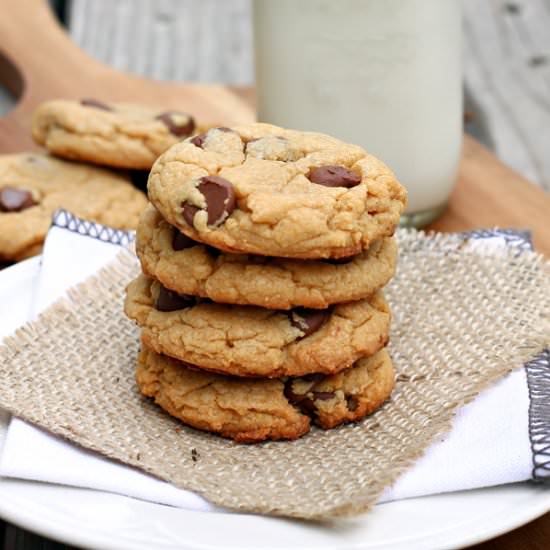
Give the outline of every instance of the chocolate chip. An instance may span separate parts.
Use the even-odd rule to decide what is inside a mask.
[[[296,394],[296,393],[292,391],[292,380],[289,380],[285,385],[284,390],[284,394],[291,404],[299,403],[301,400],[305,398],[305,395]]]
[[[358,174],[341,166],[330,165],[311,169],[308,178],[311,182],[329,187],[344,187],[349,188],[358,185],[361,181],[361,176]]]
[[[206,210],[208,215],[207,224],[210,226],[214,226],[224,221],[233,211],[236,203],[234,190],[231,182],[223,178],[216,176],[206,176],[201,179],[197,188],[204,197],[206,204]],[[195,214],[201,209],[188,203],[183,203],[183,217],[188,224],[193,226]]]
[[[190,143],[194,145],[199,148],[202,148],[204,142],[206,138],[206,133],[201,133],[190,139]]]
[[[314,402],[308,397],[303,396],[305,397],[295,404],[297,404],[302,410],[302,411],[311,413],[315,412],[316,408]]]
[[[321,326],[329,316],[329,310],[325,309],[325,310],[301,308],[297,308],[289,312],[289,318],[292,325],[304,332],[303,338],[311,334],[321,327]]]
[[[80,101],[81,105],[95,108],[107,111],[113,111],[113,110],[110,106],[105,103],[98,100],[92,99],[86,98],[88,99],[83,99]]]
[[[191,143],[197,147],[202,148],[207,135],[207,131],[203,133],[199,134],[191,139],[190,138],[190,143]],[[225,133],[226,132],[232,132],[234,131],[230,128],[224,127],[219,127],[215,128],[212,128]]]
[[[172,241],[172,247],[174,251],[179,251],[188,248],[190,248],[197,245],[198,243],[181,232],[174,227],[174,233]]]
[[[333,392],[315,391],[314,390],[313,395],[314,400],[321,400],[321,401],[333,399],[335,397],[335,393]]]
[[[165,125],[172,134],[178,137],[186,137],[193,133],[195,126],[194,120],[190,115],[176,111],[168,111],[158,115],[156,118],[165,124]]]
[[[194,297],[185,295],[182,295],[167,289],[161,285],[155,305],[155,307],[158,311],[167,312],[183,309],[195,305],[196,301]]]
[[[347,396],[346,401],[348,410],[352,412],[354,412],[357,408],[359,404],[358,400],[353,396]]]
[[[291,404],[297,404],[307,398],[306,393],[300,394],[296,393],[292,390],[292,386],[294,379],[290,378],[285,382],[284,394],[287,398]],[[306,377],[301,377],[304,378]]]
[[[0,189],[0,211],[5,212],[19,212],[37,204],[30,192],[26,190],[9,186],[7,186]]]
[[[284,395],[292,405],[296,405],[303,413],[314,413],[316,409],[315,401],[323,401],[332,399],[336,396],[334,392],[318,391],[313,391],[309,390],[306,394],[297,394],[292,389],[292,385],[293,379],[288,379],[284,388]],[[304,375],[301,379],[307,379]],[[320,375],[322,379],[326,376]]]

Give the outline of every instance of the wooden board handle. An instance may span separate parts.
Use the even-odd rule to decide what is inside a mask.
[[[249,105],[223,85],[160,82],[146,79],[115,70],[89,56],[75,45],[54,17],[45,0],[0,0],[0,35],[2,39],[0,46],[0,82],[18,98],[16,108],[0,121],[0,152],[20,151],[35,147],[30,137],[31,114],[38,104],[45,100],[57,98],[78,99],[84,97],[92,97],[109,101],[126,101],[144,103],[170,109],[178,109],[190,112],[202,123],[227,125],[248,122],[255,118]]]

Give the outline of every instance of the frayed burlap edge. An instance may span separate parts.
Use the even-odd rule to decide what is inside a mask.
[[[138,394],[133,379],[139,332],[122,314],[123,287],[139,272],[137,259],[125,250],[111,265],[69,292],[68,298],[57,302],[37,319],[6,339],[0,350],[0,405],[22,418],[82,446],[196,492],[215,504],[240,511],[322,520],[367,510],[384,490],[421,455],[433,439],[449,430],[455,410],[512,369],[520,366],[549,343],[550,268],[539,255],[514,251],[473,251],[460,237],[446,235],[426,236],[417,232],[399,231],[401,258],[397,275],[385,292],[393,308],[394,324],[390,351],[398,373],[396,387],[390,403],[362,422],[328,431],[315,429],[301,440],[244,446],[181,425]]]

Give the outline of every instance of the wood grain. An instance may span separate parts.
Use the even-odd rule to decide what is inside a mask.
[[[495,227],[528,229],[532,232],[536,249],[550,258],[550,195],[517,174],[495,158],[492,153],[471,138],[465,137],[463,153],[456,187],[451,197],[448,208],[442,217],[427,228],[439,231],[462,231],[481,227],[486,228]]]
[[[221,82],[234,85],[251,85],[253,81],[253,57],[250,0],[164,0],[153,2],[149,0],[72,0],[69,21],[69,31],[72,38],[81,48],[108,65],[132,73],[157,79],[202,82]]]
[[[541,186],[550,191],[550,87],[550,0],[462,0],[464,15],[464,57],[465,81],[491,126],[491,133],[498,156],[510,166]]]
[[[225,87],[220,85],[189,84],[158,82],[122,73],[103,65],[77,48],[56,21],[43,0],[0,0],[0,13],[9,15],[0,17],[0,71],[0,77],[7,89],[13,90],[19,101],[15,109],[0,121],[0,151],[7,152],[36,148],[30,137],[31,114],[38,104],[46,99],[59,98],[79,99],[83,97],[91,97],[113,101],[133,101],[192,112],[197,119],[207,124],[223,123],[228,125],[253,119],[253,112],[247,104]]]
[[[481,544],[470,547],[473,550],[548,550],[550,538],[550,514],[546,514],[532,522],[511,532]]]

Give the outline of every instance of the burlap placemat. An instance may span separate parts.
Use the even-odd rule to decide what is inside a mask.
[[[328,431],[316,429],[298,441],[244,446],[180,425],[138,394],[133,379],[138,343],[138,329],[122,314],[123,287],[140,271],[136,258],[125,249],[115,263],[70,292],[70,298],[50,307],[37,321],[22,328],[0,346],[0,406],[33,423],[78,444],[196,492],[216,504],[236,510],[312,519],[322,519],[364,511],[376,501],[379,494],[419,457],[432,439],[448,429],[455,410],[492,382],[522,364],[550,342],[550,267],[537,254],[512,250],[475,252],[458,236],[428,236],[415,232],[399,231],[400,261],[397,276],[387,289],[394,317],[390,349],[398,374],[393,398],[378,412],[363,422]]]

